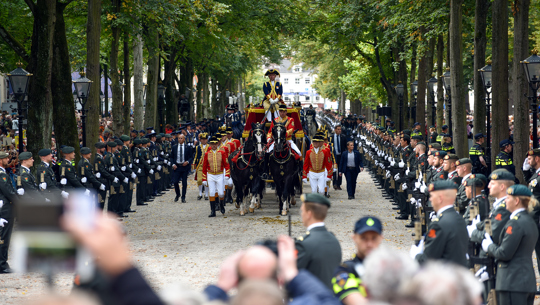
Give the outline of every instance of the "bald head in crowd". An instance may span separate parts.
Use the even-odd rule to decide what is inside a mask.
[[[238,262],[238,270],[239,282],[243,279],[256,279],[261,280],[270,279],[277,280],[277,256],[265,246],[254,246],[245,252]]]

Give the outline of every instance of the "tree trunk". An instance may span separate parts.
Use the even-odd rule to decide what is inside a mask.
[[[123,49],[124,61],[124,68],[123,66],[124,74],[124,92],[123,115],[123,133],[129,136],[131,124],[131,85],[130,62],[130,57],[129,52],[130,48],[129,43],[129,36],[126,30],[123,34],[123,43],[124,51]]]
[[[508,99],[509,95],[508,90],[508,0],[493,0],[492,15],[492,50],[493,62],[492,67],[493,71],[492,78],[493,85],[492,96],[492,139],[491,152],[492,168],[495,169],[495,157],[500,151],[498,143],[504,139],[508,139],[509,135],[508,128]]]
[[[426,74],[427,62],[426,56],[427,55],[423,54],[419,61],[418,68],[418,86],[416,114],[416,122],[419,122],[421,126],[426,126],[426,92],[427,86],[426,82],[428,78]]]
[[[486,133],[486,111],[485,92],[480,72],[477,71],[485,66],[486,60],[485,61],[487,41],[487,20],[490,3],[490,0],[476,0],[475,11],[475,18],[474,67],[474,81],[473,85],[474,91],[474,118],[473,123],[474,129],[474,133]]]
[[[117,26],[113,25],[111,27],[112,36],[111,41],[111,48],[109,61],[110,67],[110,72],[112,95],[112,112],[113,120],[112,129],[114,135],[119,136],[123,134],[123,122],[122,115],[123,117],[122,104],[122,89],[120,85],[120,79],[118,63],[118,58],[120,38],[120,30]],[[120,10],[120,0],[112,0],[113,10],[117,14]]]
[[[436,39],[433,38],[428,41],[428,49],[426,55],[427,64],[426,69],[426,76],[427,80],[435,76],[434,71],[434,63],[435,45]],[[432,126],[434,121],[433,119],[433,115],[434,97],[438,94],[435,91],[432,97],[430,91],[426,94],[428,95],[426,107],[426,114],[427,118],[426,125],[422,125],[422,128]]]
[[[203,73],[201,79],[201,88],[204,107],[205,113],[205,117],[207,117],[214,118],[216,109],[212,109],[210,104],[209,93],[209,77],[208,73]]]
[[[169,54],[164,63],[165,70],[164,85],[166,88],[166,123],[172,125],[177,124],[178,120],[178,100],[175,95],[174,84],[175,73],[176,67],[175,61],[177,52],[176,48],[172,48]]]
[[[461,101],[467,89],[464,79],[463,72],[463,66],[462,55],[463,51],[462,40],[462,8],[463,0],[450,0],[450,19],[449,34],[450,40],[449,44],[450,54],[451,92],[451,97],[453,101]],[[452,104],[453,136],[453,142],[457,156],[468,156],[468,143],[466,131],[466,103],[455,102]]]
[[[402,128],[407,130],[407,119],[408,91],[407,66],[406,60],[398,54],[398,58],[397,56],[395,60],[399,61],[399,79],[402,83],[404,87],[403,99],[402,103],[402,108],[395,108],[400,112],[396,116],[398,119],[396,127],[399,127],[399,123],[402,122]],[[400,52],[404,52],[402,43],[400,45]],[[398,106],[399,107],[399,103]]]
[[[512,92],[514,101],[514,135],[513,139],[515,143],[514,148],[514,163],[516,167],[516,176],[520,181],[525,182],[522,170],[522,165],[527,152],[529,148],[529,137],[530,133],[529,128],[529,104],[524,95],[528,93],[528,82],[521,66],[520,61],[528,57],[529,41],[529,14],[530,0],[519,0],[514,10],[514,28],[513,59],[512,68],[513,80],[512,84],[513,88]]]
[[[417,60],[417,46],[415,42],[412,47],[412,52],[411,65],[409,82],[410,88],[410,98],[409,107],[407,110],[408,117],[409,117],[407,121],[405,121],[409,123],[403,127],[407,129],[414,124],[413,120],[413,116],[414,116],[412,112],[415,98],[413,92],[412,83],[416,80]]]
[[[134,71],[133,75],[134,87],[134,128],[137,130],[142,130],[144,126],[143,107],[144,84],[143,83],[143,43],[142,38],[139,33],[134,40],[134,48],[133,52],[134,64]]]
[[[441,33],[437,38],[437,74],[438,78],[437,89],[437,97],[436,120],[436,126],[439,134],[441,132],[441,128],[443,124],[444,112],[444,104],[445,90],[443,86],[443,81],[442,77],[443,73],[444,57],[444,45],[443,36]]]
[[[56,0],[38,0],[33,7],[34,21],[32,37],[31,58],[28,70],[34,74],[30,79],[27,108],[28,117],[27,120],[27,150],[36,155],[39,150],[45,147],[47,148],[51,147],[52,107],[53,99],[51,89],[53,49],[53,38],[55,29],[56,15]]]
[[[53,99],[53,122],[57,144],[75,147],[76,157],[78,161],[80,148],[78,133],[79,129],[77,123],[75,115],[75,107],[72,90],[72,85],[71,68],[69,58],[68,44],[66,36],[65,25],[63,14],[66,5],[61,3],[57,2],[56,9],[56,19],[53,50],[53,56],[51,88]]]
[[[86,77],[93,82],[91,86],[86,105],[87,112],[86,127],[86,135],[87,145],[92,151],[92,156],[94,156],[95,150],[94,143],[98,142],[99,137],[100,115],[101,106],[100,99],[101,81],[100,58],[99,59],[100,54],[101,12],[101,1],[97,0],[88,0],[87,33],[87,50]]]
[[[149,29],[148,36],[149,41],[146,45],[148,49],[148,54],[150,54],[148,60],[147,77],[146,100],[145,114],[144,118],[144,123],[145,127],[152,127],[157,128],[156,124],[157,102],[157,94],[159,62],[159,54],[158,49],[159,39],[158,32],[154,29]]]

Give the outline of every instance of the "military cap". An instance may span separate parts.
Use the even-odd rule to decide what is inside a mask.
[[[466,182],[466,186],[470,186],[483,187],[487,184],[488,180],[486,176],[482,174],[474,174],[470,175]],[[472,180],[477,180],[475,181],[469,182]]]
[[[424,139],[423,138],[423,137],[419,135],[415,135],[411,137],[411,139],[420,140]]]
[[[150,142],[148,138],[143,138],[141,139],[142,143],[143,144],[148,144]]]
[[[172,135],[170,134],[165,134],[165,138],[172,138]]]
[[[538,149],[533,149],[528,151],[528,156],[540,156],[540,149],[536,148]]]
[[[157,141],[158,140],[162,139],[162,136],[158,134],[156,137]]]
[[[157,134],[162,137],[164,137],[164,135],[166,134],[162,133]]]
[[[406,140],[410,140],[410,136],[406,134],[405,134],[401,136],[401,138]]]
[[[447,155],[446,151],[436,151],[434,154],[434,156],[438,157],[443,158]]]
[[[82,147],[80,151],[81,155],[89,154],[91,153],[91,149],[87,147]]]
[[[151,138],[152,137],[156,137],[156,133],[154,131],[153,133],[147,134],[146,137]]]
[[[279,76],[280,76],[280,74],[278,70],[276,69],[270,69],[268,70],[267,70],[264,76],[267,76],[271,74],[275,74]]]
[[[426,143],[422,141],[421,141],[416,144],[418,145],[424,145],[425,147]]]
[[[146,130],[152,130],[155,128],[153,127],[147,127]]]
[[[233,131],[231,127],[227,127],[226,131],[228,133],[226,134],[233,133]]]
[[[532,193],[527,186],[519,184],[511,186],[507,189],[507,193],[508,195],[517,196],[522,196],[531,197],[532,195]]]
[[[200,139],[207,139],[208,138],[208,134],[206,133],[201,133],[200,135]]]
[[[457,184],[450,180],[441,180],[433,182],[429,185],[428,190],[430,192],[444,190],[449,190],[454,189],[452,190],[457,190],[458,188]]]
[[[437,142],[433,143],[430,143],[428,147],[431,148],[440,150],[441,148],[442,150],[442,147],[440,143],[436,143]]]
[[[463,158],[459,159],[456,163],[456,166],[467,164],[472,164],[472,161],[468,158]]]
[[[213,136],[215,137],[219,140],[220,138],[221,140],[222,136],[220,132],[215,132],[217,133]]]
[[[3,151],[0,151],[0,159],[4,159],[10,156],[9,154]]]
[[[137,138],[133,140],[133,144],[136,145],[142,144],[141,140]]]
[[[499,143],[499,147],[502,148],[507,146],[508,145],[514,144],[515,143],[507,139],[505,139],[503,140]]]
[[[444,158],[444,160],[459,160],[459,156],[455,154],[447,154]]]
[[[444,125],[441,127],[444,131],[444,129],[448,129],[448,125]]]
[[[325,205],[329,208],[330,208],[331,204],[329,200],[325,197],[324,196],[317,193],[309,193],[305,194],[302,194],[300,197],[301,200],[304,204],[304,202],[308,202],[320,204]]]
[[[130,141],[130,137],[126,135],[122,135],[121,137],[120,135],[120,140],[125,142],[126,141]]]
[[[436,126],[432,125],[428,128],[432,129],[430,128],[436,128],[434,127]]]
[[[121,140],[117,139],[114,141],[117,145],[118,146],[123,146],[123,142]]]
[[[62,148],[62,153],[67,154],[74,152],[76,150],[72,147],[70,146],[66,146]]]
[[[30,152],[24,152],[20,154],[19,155],[18,159],[21,161],[26,160],[32,158],[32,153]]]
[[[491,173],[489,177],[492,180],[504,180],[513,181],[515,180],[515,176],[509,171],[505,169],[497,169]]]
[[[312,140],[314,142],[320,142],[324,141],[324,138],[320,135],[315,135]]]
[[[212,136],[209,141],[210,144],[216,144],[220,141],[214,136]]]
[[[359,234],[370,231],[377,232],[375,233],[381,234],[383,229],[381,221],[378,218],[370,216],[365,216],[358,220],[355,224],[354,233]]]
[[[52,150],[50,149],[41,149],[40,151],[39,149],[38,155],[41,156],[46,156],[52,154]]]
[[[116,142],[114,141],[109,141],[108,143],[107,141],[107,146],[110,147],[114,147],[118,146]]]
[[[474,139],[479,140],[477,139],[484,138],[486,137],[485,135],[481,133],[478,133],[474,135]]]
[[[287,108],[286,105],[282,104],[280,105],[279,106],[279,110],[285,110],[286,112]]]

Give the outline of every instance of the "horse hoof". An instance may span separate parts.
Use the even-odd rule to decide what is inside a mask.
[[[252,213],[254,213],[254,209],[253,208],[249,208],[249,212]]]
[[[245,216],[245,214],[243,210],[241,211],[240,212],[240,216]]]
[[[294,197],[292,197],[291,204],[294,205],[296,204],[296,201]]]
[[[281,215],[283,216],[287,216],[287,210],[282,210]]]
[[[261,209],[261,204],[259,203],[257,203],[256,206],[257,209]]]
[[[240,207],[238,203],[235,204],[236,209],[239,209]]]

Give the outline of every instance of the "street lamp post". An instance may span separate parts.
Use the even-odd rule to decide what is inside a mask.
[[[72,81],[74,85],[76,93],[77,98],[81,106],[82,133],[83,147],[87,146],[86,145],[86,114],[87,110],[85,108],[90,88],[92,81],[85,77],[85,72],[80,72],[80,78]]]
[[[29,78],[33,75],[22,68],[23,64],[18,61],[16,69],[7,74],[14,95],[17,103],[18,111],[19,146],[19,153],[22,153],[24,148],[23,139],[24,141],[23,132],[23,127],[24,111],[23,106],[23,102],[27,93]]]
[[[402,114],[403,108],[403,101],[404,87],[401,81],[399,81],[397,86],[396,84],[395,89],[398,96],[399,102],[399,129],[400,131],[403,130],[403,118]]]
[[[160,82],[159,81],[158,88],[158,103],[159,107],[158,108],[160,120],[159,124],[160,128],[159,130],[162,134],[163,130],[163,105],[165,102],[165,93],[166,87]]]
[[[491,149],[491,101],[490,97],[492,90],[492,71],[491,60],[487,60],[487,65],[482,68],[478,70],[480,72],[484,88],[486,94],[485,97],[486,104],[487,126],[486,130],[487,136],[487,147],[488,153]]]
[[[531,89],[533,94],[531,96],[527,96],[531,103],[533,119],[533,148],[538,148],[538,130],[537,121],[538,111],[537,94],[540,84],[540,58],[538,55],[538,50],[534,49],[531,56],[521,62],[524,66],[530,89]]]
[[[413,122],[416,122],[416,114],[417,100],[418,82],[416,79],[411,85],[412,87],[412,92],[414,100],[414,101],[411,112],[411,117]]]
[[[435,94],[435,87],[437,83],[437,79],[432,75],[432,79],[431,77],[427,82],[427,85],[429,93],[431,98],[432,108],[432,125],[435,126],[436,113]]]
[[[450,118],[452,112],[451,99],[451,81],[450,68],[447,68],[445,73],[443,74],[442,78],[443,82],[443,86],[445,90],[446,104],[448,116],[447,118],[449,128],[449,132],[451,136],[453,132],[452,127],[452,121]]]

